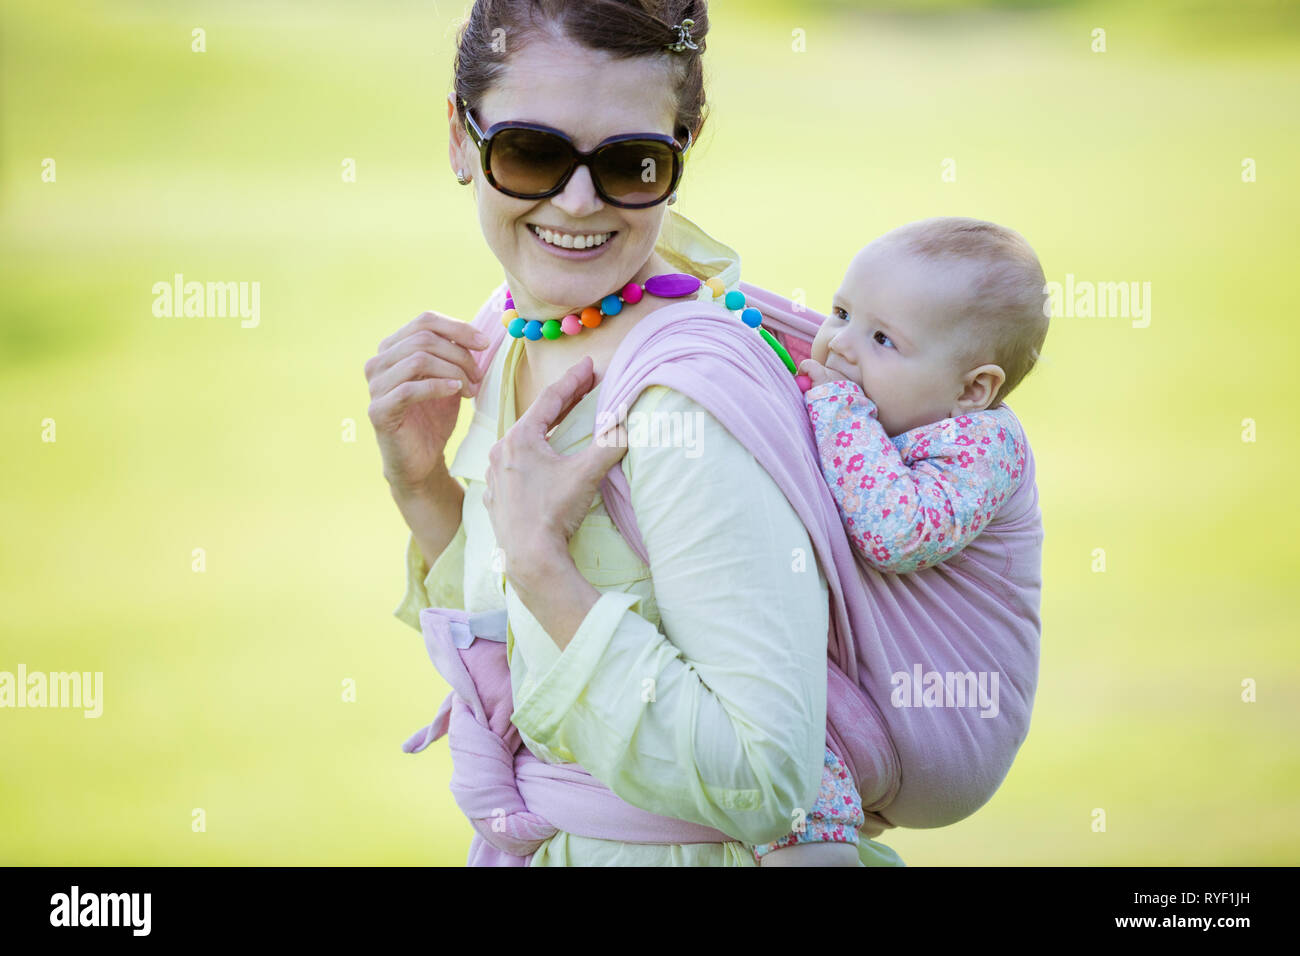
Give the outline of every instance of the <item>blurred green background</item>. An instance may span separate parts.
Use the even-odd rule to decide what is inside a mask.
[[[104,716],[61,710],[0,710],[0,862],[46,864],[463,863],[471,831],[449,796],[446,745],[407,757],[399,744],[431,718],[445,691],[416,633],[390,616],[402,593],[405,531],[381,476],[362,366],[379,341],[426,307],[470,317],[501,274],[447,165],[444,103],[459,3],[10,3],[0,37],[0,255],[4,262],[1,338],[0,669],[104,671]],[[1300,15],[1285,3],[826,4],[716,0],[707,58],[713,115],[676,207],[742,253],[745,278],[825,308],[852,254],[876,234],[926,215],[971,215],[1012,225],[1036,247],[1050,279],[1151,282],[1151,325],[1138,330],[1125,318],[1056,318],[1041,365],[1012,399],[1035,448],[1046,535],[1042,676],[1031,734],[1001,792],[975,817],[944,830],[888,834],[909,864],[1279,864],[1300,862],[1300,657],[1295,638],[1298,511],[1290,495],[1298,458],[1289,402],[1298,354]],[[179,272],[191,279],[261,282],[261,325],[242,329],[237,318],[155,318],[152,285]],[[191,571],[192,549],[206,549],[206,573]],[[1241,702],[1242,680],[1257,681],[1257,702]],[[193,28],[206,30],[206,53],[191,52]],[[191,831],[192,809],[206,810],[206,832]],[[44,419],[56,420],[57,442],[40,440]],[[1242,182],[1244,158],[1256,160],[1257,182]],[[56,160],[56,181],[42,182],[44,159]],[[1106,811],[1106,832],[1093,832],[1093,809]]]

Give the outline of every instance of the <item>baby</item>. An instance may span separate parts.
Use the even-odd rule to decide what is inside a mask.
[[[924,583],[921,575],[973,542],[1020,483],[1025,473],[1025,440],[1018,421],[1003,402],[1035,364],[1047,332],[1045,276],[1035,254],[1019,234],[989,222],[963,218],[934,218],[905,225],[869,243],[854,259],[799,371],[823,469],[854,549],[870,566]],[[858,828],[866,820],[852,778],[838,758],[827,749],[820,793],[801,830],[753,850],[761,865],[858,865]]]

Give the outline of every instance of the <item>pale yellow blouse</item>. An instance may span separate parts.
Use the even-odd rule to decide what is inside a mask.
[[[412,536],[407,545],[407,592],[394,614],[418,630],[420,609],[431,605],[509,611],[507,646],[514,690],[515,722],[528,749],[545,762],[577,762],[628,802],[656,813],[714,827],[749,843],[768,842],[790,831],[796,808],[810,808],[820,784],[825,728],[828,589],[803,526],[775,482],[735,438],[700,406],[680,393],[658,385],[643,392],[629,412],[678,414],[692,426],[683,447],[631,445],[623,460],[637,520],[654,569],[643,564],[617,531],[598,496],[568,547],[580,571],[603,594],[562,653],[494,567],[495,536],[481,499],[489,449],[514,422],[514,372],[524,341],[507,338],[494,358],[480,388],[471,425],[449,468],[466,486],[461,529],[429,568]],[[532,865],[755,865],[742,842],[668,846],[619,843],[560,833],[537,850]],[[719,274],[729,289],[739,282],[739,256],[671,209],[658,249],[675,267],[704,278]],[[577,403],[548,439],[557,452],[572,453],[592,440],[599,386]],[[863,862],[897,863],[891,850],[863,839]]]

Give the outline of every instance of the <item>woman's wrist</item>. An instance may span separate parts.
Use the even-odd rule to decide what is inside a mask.
[[[433,502],[445,496],[451,485],[461,488],[460,484],[452,477],[445,461],[440,461],[424,479],[412,483],[396,480],[385,474],[385,480],[389,483],[390,493],[396,502],[406,501],[415,502],[424,501]]]
[[[427,565],[431,566],[450,542],[461,524],[464,489],[444,466],[426,482],[418,487],[390,485],[390,493],[404,520],[414,536]]]
[[[526,544],[520,544],[503,554],[506,577],[519,593],[538,591],[545,587],[547,582],[565,578],[577,569],[566,543],[557,538],[540,537]]]
[[[566,648],[587,615],[600,598],[600,593],[579,571],[564,542],[546,540],[506,556],[506,576],[519,599],[560,649]]]

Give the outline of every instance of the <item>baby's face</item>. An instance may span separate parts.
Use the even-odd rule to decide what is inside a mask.
[[[958,318],[969,299],[973,277],[970,265],[929,262],[878,240],[857,254],[832,302],[831,312],[814,339],[810,356],[839,376],[855,382],[877,404],[879,421],[890,437],[951,416],[964,389]]]

